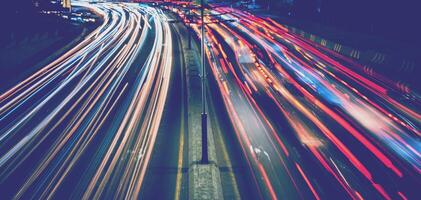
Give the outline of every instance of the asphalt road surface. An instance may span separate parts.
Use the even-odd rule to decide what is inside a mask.
[[[66,198],[123,198],[139,196],[140,190],[151,155],[162,117],[162,112],[167,98],[173,62],[172,58],[173,50],[172,35],[169,24],[161,10],[134,4],[118,4],[106,3],[90,4],[76,2],[76,6],[84,6],[104,17],[104,23],[76,46],[53,62],[11,88],[0,96],[0,191],[2,198],[31,198],[42,199],[54,197]]]
[[[280,24],[268,18],[261,18],[233,8],[217,7],[206,18],[206,55],[209,74],[209,117],[213,130],[224,195],[252,199],[417,199],[421,194],[418,188],[421,183],[420,100],[419,95],[380,75],[374,73],[367,68],[328,49],[291,33]],[[138,4],[74,2],[76,6],[85,6],[105,18],[103,24],[68,52],[0,95],[0,199],[21,198],[45,199],[50,198],[108,198],[183,199],[188,197],[187,134],[187,128],[185,71],[180,40],[181,33],[162,10]],[[200,38],[200,30],[198,24],[190,25]],[[180,10],[174,9],[182,19],[187,15]]]
[[[212,74],[215,78],[232,126],[253,174],[259,196],[266,199],[305,199],[309,198],[322,199],[366,199],[415,199],[421,194],[415,185],[420,185],[421,160],[420,153],[421,148],[419,127],[421,117],[419,95],[409,91],[399,92],[399,84],[379,75],[372,73],[363,66],[334,52],[291,33],[279,23],[267,18],[260,18],[236,9],[221,7],[216,7],[205,16],[207,57]],[[191,25],[200,38],[200,28],[196,23]],[[186,14],[181,10],[174,9],[187,22]],[[194,14],[199,15],[199,11],[193,10]]]

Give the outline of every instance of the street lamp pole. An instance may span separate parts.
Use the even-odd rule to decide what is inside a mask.
[[[208,156],[208,147],[207,126],[207,122],[206,101],[206,77],[205,56],[205,30],[204,9],[204,0],[201,0],[201,57],[202,75],[201,79],[202,83],[202,111],[201,115],[202,125],[202,158],[201,163],[203,164],[207,164],[209,163]]]

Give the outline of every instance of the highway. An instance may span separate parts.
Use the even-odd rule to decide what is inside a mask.
[[[223,197],[230,199],[418,199],[421,193],[418,188],[421,183],[421,103],[419,94],[355,61],[325,47],[290,32],[279,22],[240,10],[216,5],[205,13],[206,48],[209,125],[215,145],[211,151],[217,159],[211,163],[219,169]],[[200,85],[187,85],[200,82],[199,70],[195,69],[195,48],[189,52],[190,65],[184,55],[188,31],[182,22],[188,21],[182,7],[173,4],[171,15],[159,8],[129,3],[91,3],[75,1],[72,5],[85,7],[103,18],[103,23],[69,51],[0,95],[0,199],[138,199],[187,199],[190,195],[191,145],[195,143],[190,132],[192,105],[199,107],[199,101],[190,101],[188,96],[200,95]],[[190,29],[197,39],[201,37],[200,24],[192,22]],[[191,8],[193,15],[199,15],[199,10]],[[182,20],[174,18],[177,13]]]
[[[260,198],[269,199],[412,199],[419,197],[420,193],[416,186],[420,185],[421,161],[421,145],[419,128],[421,120],[419,95],[407,88],[402,90],[398,84],[333,51],[291,33],[279,23],[269,18],[261,18],[240,10],[218,6],[213,9],[205,19],[206,27],[206,53],[209,66],[223,100],[223,106],[227,111],[233,131],[240,144],[254,178]],[[200,38],[200,25],[192,24],[192,27]],[[181,10],[175,9],[179,16],[187,21],[186,14]],[[194,14],[199,15],[199,10],[193,10]]]
[[[18,198],[30,199],[68,198],[83,199],[98,198],[137,198],[139,194],[156,139],[168,93],[173,66],[173,36],[166,16],[161,10],[135,4],[124,4],[102,3],[90,4],[82,2],[74,2],[73,6],[83,6],[103,17],[104,23],[76,46],[54,61],[0,95],[0,192],[3,199]]]

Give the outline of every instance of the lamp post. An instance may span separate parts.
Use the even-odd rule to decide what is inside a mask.
[[[201,27],[201,63],[202,73],[201,77],[202,97],[202,108],[201,119],[202,131],[201,129],[202,153],[201,164],[207,164],[209,163],[208,152],[208,146],[207,115],[207,109],[206,104],[207,106],[206,91],[206,85],[207,75],[206,70],[205,49],[205,26],[206,24],[204,19],[205,13],[204,15],[205,9],[205,0],[200,0],[200,5]],[[223,21],[234,21],[232,20],[220,20]],[[214,15],[209,15],[212,16],[216,16]],[[215,23],[213,22],[208,22],[211,23]]]
[[[201,10],[201,57],[202,75],[201,79],[202,83],[202,111],[201,115],[202,129],[202,156],[201,163],[203,164],[207,164],[209,163],[208,156],[208,147],[207,126],[207,121],[206,100],[206,77],[205,56],[205,31],[204,10],[204,0],[201,0],[201,6],[200,4]]]

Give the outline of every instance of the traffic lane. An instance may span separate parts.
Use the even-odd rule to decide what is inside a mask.
[[[209,57],[214,76],[218,78],[219,85],[225,103],[237,136],[244,152],[247,158],[255,178],[256,184],[260,185],[259,192],[261,197],[272,198],[278,196],[299,197],[302,193],[294,192],[298,189],[293,186],[297,184],[289,181],[294,181],[290,176],[289,170],[282,159],[283,150],[272,142],[279,141],[273,138],[273,130],[270,124],[268,124],[265,117],[260,115],[261,111],[254,108],[250,99],[244,97],[242,89],[237,85],[238,79],[230,77],[226,77],[224,72],[219,66],[225,66],[228,64],[214,64],[220,62],[220,58],[213,59]],[[257,158],[257,154],[264,155],[261,163]],[[214,54],[218,51],[213,50],[207,55]],[[270,155],[270,159],[266,159],[266,155]],[[290,184],[285,184],[286,181]]]
[[[224,193],[224,198],[229,199],[235,199],[239,198],[244,199],[258,199],[260,195],[256,189],[258,187],[255,183],[252,173],[250,171],[247,160],[243,154],[242,150],[230,121],[227,111],[225,110],[224,103],[216,82],[211,73],[208,80],[209,88],[208,102],[209,104],[209,111],[208,111],[213,129],[213,133],[215,138],[216,154],[221,175],[221,179]]]
[[[371,76],[364,72],[364,67],[354,62],[347,66],[345,66],[333,59],[319,51],[306,41],[290,33],[281,31],[283,34],[275,33],[271,33],[271,39],[283,44],[289,45],[287,53],[292,52],[293,56],[299,54],[303,61],[307,62],[309,66],[314,66],[314,69],[324,73],[326,77],[331,77],[342,83],[348,88],[367,101],[386,115],[398,125],[402,125],[414,133],[419,135],[419,120],[420,116],[418,107],[413,103],[407,104],[406,101],[400,101],[396,99],[406,99],[406,94],[392,95],[401,93],[393,90],[399,90],[396,86],[398,84],[385,77],[379,75]],[[366,96],[378,96],[378,98],[371,99],[367,99]],[[378,103],[379,105],[376,104],[376,99],[383,99]],[[275,25],[280,26],[280,25],[273,21],[269,21]],[[389,106],[380,106],[384,104]],[[419,102],[419,100],[414,99]]]
[[[351,91],[336,83],[327,76],[320,77],[314,73],[307,73],[305,69],[299,71],[296,69],[289,70],[290,74],[297,74],[299,75],[295,78],[300,80],[303,84],[308,85],[307,90],[316,92],[330,103],[335,106],[342,107],[348,115],[350,115],[365,128],[372,132],[376,132],[371,125],[364,122],[363,116],[368,116],[369,117],[375,115],[382,120],[382,123],[387,125],[390,130],[386,130],[386,132],[394,137],[396,142],[391,144],[395,151],[400,152],[396,149],[404,149],[403,146],[408,146],[407,143],[403,142],[394,136],[391,132],[400,132],[402,136],[409,143],[416,145],[411,137],[411,133],[408,133],[400,127],[402,121],[397,120],[395,117],[380,117],[383,113],[375,111],[375,108],[379,108],[380,106],[371,102],[366,103],[364,100],[368,100],[367,96],[361,95],[356,89],[351,87]],[[350,109],[350,107],[355,108],[362,107],[362,110],[369,110],[365,115],[358,115]],[[406,154],[414,154],[408,158],[417,159],[412,149],[408,149]],[[286,66],[290,67],[291,64],[287,65],[285,59],[281,59],[277,62],[281,62]],[[419,168],[414,165],[414,161],[409,160],[415,169]],[[342,79],[340,83],[348,85]],[[401,146],[396,146],[396,143],[401,143]],[[403,129],[408,127],[405,123]],[[355,95],[352,93],[354,92],[358,93]],[[331,84],[334,88],[330,88]],[[335,98],[331,98],[332,96],[336,96]],[[390,141],[388,145],[384,146],[390,146]],[[327,81],[327,84],[322,82]],[[396,124],[395,121],[400,122]],[[367,104],[371,103],[371,105]]]
[[[23,93],[27,93],[31,95],[33,95],[33,93],[37,93],[40,86],[39,85],[43,84],[47,85],[48,89],[49,90],[39,92],[44,93],[50,94],[52,90],[59,88],[58,87],[57,83],[67,81],[69,77],[63,77],[63,73],[67,72],[65,70],[61,70],[59,74],[54,74],[53,78],[55,78],[59,80],[57,82],[51,83],[50,79],[43,79],[39,82],[41,83],[36,83],[34,88],[33,86],[29,87],[28,91],[23,92]],[[24,98],[22,98],[22,95],[17,95],[16,99],[12,99],[11,102],[6,102],[8,103],[1,107],[2,111],[4,111],[15,112],[20,111],[15,108],[7,110],[9,107],[7,106],[13,105],[22,106],[22,101],[28,100]],[[3,123],[8,114],[9,113],[3,114],[5,113],[3,112],[2,121]],[[79,76],[75,75],[73,76],[69,76],[76,79],[76,78],[80,78],[83,76]],[[75,64],[75,60],[74,62],[70,63],[70,65]],[[9,91],[13,91],[14,88]],[[35,88],[35,91],[31,90]],[[42,96],[42,93],[41,98],[46,96]],[[68,82],[64,82],[66,83],[70,82],[69,80]],[[67,69],[68,67],[64,68]],[[51,77],[46,76],[49,78]],[[19,114],[22,113],[21,111]],[[44,72],[43,69],[42,72]],[[79,72],[83,70],[78,71]]]
[[[28,169],[27,171],[29,171]]]
[[[394,120],[399,125],[401,124],[407,128],[409,128],[416,134],[420,134],[416,124],[419,124],[419,120],[420,115],[415,111],[415,112],[406,105],[389,96],[386,93],[394,88],[396,89],[396,83],[391,82],[388,78],[378,76],[365,78],[366,73],[361,73],[363,66],[354,64],[349,67],[349,69],[341,64],[313,48],[308,42],[290,33],[281,25],[270,19],[262,19],[240,12],[232,14],[234,15],[242,17],[241,23],[253,32],[253,34],[247,33],[250,35],[256,34],[260,37],[258,39],[268,40],[274,46],[280,46],[280,48],[276,50],[283,54],[287,53],[293,56],[299,55],[304,61],[308,61],[308,66],[314,66],[314,68],[324,72],[326,76],[331,76],[335,78],[340,82],[345,82],[347,87],[357,93],[362,98],[366,99],[366,97],[360,93],[371,93],[379,96],[384,99],[380,104],[387,104],[395,108],[389,110],[387,105],[382,107],[371,101],[370,103],[386,115],[390,115],[390,119]],[[412,123],[408,120],[406,120],[404,116],[410,117],[412,119]],[[400,99],[407,99],[403,95]],[[330,68],[330,72],[326,70]],[[386,84],[386,88],[382,86]],[[394,114],[397,110],[398,114]],[[347,81],[342,81],[343,78]],[[354,72],[361,72],[359,74]],[[283,50],[288,49],[288,51]]]
[[[112,97],[113,95],[108,96],[102,95],[106,97],[100,99],[102,101],[95,109],[94,103],[91,101],[98,101],[101,95],[100,95],[92,99],[92,95],[96,93],[95,92],[90,95],[90,97],[82,104],[85,106],[83,110],[79,110],[76,114],[71,121],[79,121],[81,120],[74,118],[79,116],[82,120],[83,120],[85,116],[90,116],[86,118],[92,123],[85,124],[87,123],[84,123],[83,125],[78,122],[76,123],[79,128],[81,129],[85,129],[84,132],[77,131],[78,134],[83,136],[83,138],[76,138],[72,139],[78,146],[82,145],[84,147],[80,149],[74,149],[76,148],[71,149],[70,153],[72,156],[77,155],[73,158],[67,156],[66,161],[67,162],[71,160],[73,160],[72,162],[76,161],[77,159],[83,151],[92,140],[93,139],[95,134],[99,132],[99,127],[103,124],[104,120],[109,113],[104,110],[105,109],[110,108],[109,106],[106,106],[102,107],[102,105],[111,105],[111,106],[111,109],[114,105],[115,104],[110,104],[110,102],[113,98]],[[162,46],[158,46],[160,47],[156,49],[156,52],[150,55],[155,58],[153,59],[148,59],[150,60],[154,60],[162,58],[165,58],[163,62],[162,62],[164,66],[162,67],[154,67],[152,68],[156,70],[151,70],[151,72],[160,72],[162,75],[162,79],[158,79],[157,84],[152,84],[148,83],[148,85],[153,86],[151,85],[156,85],[155,90],[157,89],[159,90],[152,93],[156,94],[151,96],[159,100],[152,104],[155,109],[158,109],[163,106],[162,99],[164,99],[166,93],[165,88],[167,88],[168,81],[167,81],[166,77],[167,77],[170,70],[168,70],[168,64],[172,62],[167,58],[170,57],[166,51],[166,50],[161,51]],[[136,49],[132,48],[127,48],[121,52],[125,52],[125,56],[120,56],[114,57],[115,60],[119,66],[118,67],[112,69],[123,69],[123,73],[119,74],[120,73],[112,73],[117,71],[107,70],[102,73],[104,73],[113,74],[114,78],[118,74],[122,76],[117,76],[117,80],[112,78],[110,80],[106,81],[105,81],[105,80],[107,76],[105,76],[105,78],[101,80],[102,84],[95,85],[89,86],[97,88],[94,91],[98,92],[99,86],[104,85],[105,82],[107,82],[108,85],[111,84],[114,86],[107,88],[108,87],[103,87],[100,94],[105,94],[103,93],[108,94],[113,91],[115,92],[117,87],[115,86],[120,84],[123,79],[122,77],[126,74],[129,68],[130,68],[131,62],[123,62],[128,60],[128,56],[126,55],[133,55],[133,52],[137,52]],[[65,148],[71,147],[72,143],[67,143],[68,139],[64,140],[62,136],[59,137],[62,137],[60,143],[59,143],[55,143],[54,146],[60,145],[61,147],[60,148],[53,148],[53,153],[48,153],[50,154],[48,157],[47,163],[43,163],[37,168],[36,173],[36,174],[43,173],[42,171],[48,167],[48,163],[51,163],[51,159],[60,152],[61,155],[63,155],[61,151],[62,147],[65,147],[61,145],[63,145],[68,146]],[[45,184],[48,184],[48,186],[44,185],[41,186],[41,185],[37,187],[38,193],[31,194],[34,195],[43,195],[41,196],[47,195],[46,193],[47,189],[44,190],[44,192],[40,191],[41,188],[46,186],[48,188],[53,189],[50,195],[54,194],[57,190],[57,185],[52,188],[50,187],[54,186],[50,184],[45,180],[53,178],[55,181],[57,181],[58,173],[56,172],[55,176],[53,177],[46,177],[41,181]],[[33,175],[25,184],[22,188],[20,193],[17,195],[22,195],[22,191],[24,191],[28,189],[28,187],[32,187],[31,183],[37,176],[38,175]],[[153,116],[149,117],[147,115],[144,118],[148,120],[150,125],[151,124],[152,124],[152,128],[156,127],[156,121],[159,121],[159,116],[157,117]],[[115,95],[117,99],[113,99],[117,101],[123,92],[125,92],[125,87],[127,87],[127,84],[122,83],[123,87],[119,94],[121,94],[119,96]],[[109,144],[110,134],[112,138],[112,133],[108,132],[109,136],[105,137],[104,143]],[[88,129],[85,128],[93,129],[93,134],[91,135],[87,135],[86,132]],[[65,174],[66,176],[69,172],[69,169],[74,166],[74,163],[70,163],[72,164],[66,169]],[[79,184],[79,189],[82,188],[82,191],[86,189],[85,185],[83,184]],[[104,146],[100,147],[102,148],[95,150],[99,152],[101,158],[101,151],[103,154],[103,148]],[[139,84],[142,79],[137,77],[136,80],[137,78],[136,84]],[[118,125],[114,124],[111,131],[114,130],[115,132],[115,127],[118,127]],[[64,126],[70,127],[73,125],[71,124],[65,123]],[[97,165],[94,163],[98,163],[99,162],[94,162],[92,163],[88,163],[92,166],[90,167]],[[84,178],[86,182],[86,177],[90,177],[89,176],[90,173],[85,173],[86,176]],[[136,156],[137,159],[137,154],[127,154],[132,157]],[[66,168],[65,166],[60,166],[60,170],[62,170]],[[87,114],[92,111],[92,112],[97,113],[95,114],[89,115]],[[135,19],[133,19],[131,23],[129,23],[133,25],[138,23],[133,23]],[[75,135],[75,129],[72,134],[73,136],[77,136],[79,135]],[[62,184],[63,179],[59,179],[58,181]],[[61,118],[58,123],[55,124],[60,124],[60,122],[63,122]],[[89,108],[90,111],[85,111],[85,108]],[[149,118],[154,117],[153,121],[152,122]],[[140,29],[134,29],[136,33]],[[149,109],[148,113],[154,113]],[[139,92],[132,92],[132,94],[136,94]],[[131,42],[126,43],[132,45],[133,43]],[[133,192],[136,192],[136,188],[134,188]],[[168,45],[169,50],[171,47],[171,45]],[[159,91],[161,87],[164,90]],[[161,98],[159,94],[161,93],[163,97],[162,96]],[[156,13],[156,17],[160,16]],[[132,37],[132,39],[136,39],[136,37]],[[157,40],[158,42],[164,40],[160,39],[162,40]],[[146,69],[150,68],[149,65]],[[166,40],[170,40],[170,38],[168,39],[164,39]],[[48,141],[51,143],[54,141]],[[31,151],[32,153],[33,151],[34,147]],[[80,172],[80,168],[79,170],[75,170]],[[89,170],[88,170],[84,172],[89,172]],[[78,180],[82,183],[83,181]],[[153,78],[155,76],[150,76]],[[86,113],[82,115],[81,113]],[[122,31],[121,29],[118,31]],[[142,30],[146,30],[148,29],[144,29]],[[160,31],[161,33],[162,35],[162,31]],[[167,32],[169,31],[165,31],[163,32]],[[162,55],[162,57],[160,56],[158,55]],[[156,69],[160,68],[160,70]],[[148,73],[152,75],[154,74]],[[137,88],[141,88],[139,87],[137,86]],[[84,92],[88,92],[88,90]],[[102,108],[102,111],[101,109],[97,108]],[[54,127],[52,128],[56,128],[58,127]],[[123,13],[122,16],[124,16]],[[69,136],[71,136],[70,133]],[[44,138],[41,139],[44,140]],[[158,62],[153,62],[156,63]],[[94,75],[89,75],[92,76]],[[86,83],[88,82],[83,82]],[[74,108],[73,106],[72,109]],[[100,119],[102,118],[103,120]],[[49,148],[48,146],[47,149]],[[5,158],[7,157],[2,157]],[[29,157],[24,157],[27,158]]]
[[[2,106],[1,110],[3,114],[7,108],[13,105],[21,105],[19,104],[32,93],[29,92],[35,93],[42,88],[39,84],[52,85],[52,87],[57,87],[57,86],[50,83],[52,78],[56,78],[57,79],[61,78],[58,82],[62,81],[66,79],[65,75],[69,75],[69,71],[73,68],[70,67],[76,67],[81,64],[78,62],[92,62],[92,59],[85,59],[91,51],[85,52],[87,51],[86,47],[90,47],[86,45],[96,33],[92,33],[90,39],[86,40],[56,61],[46,67],[33,76],[24,81],[20,84],[2,95],[2,102],[7,98],[15,97],[17,98]],[[97,40],[96,40],[91,43],[94,48],[101,49]],[[69,65],[63,69],[55,69],[58,67],[56,66],[61,64],[65,65]],[[17,92],[23,89],[29,89],[21,93]],[[39,83],[31,84],[39,79]],[[45,74],[49,72],[55,72],[52,74]],[[92,56],[98,52],[92,52]],[[3,121],[5,117],[3,115],[2,119]],[[32,89],[37,89],[33,92]],[[48,91],[43,92],[48,94]],[[15,112],[16,108],[13,109]],[[4,115],[7,116],[7,114]]]
[[[305,84],[312,86],[314,90],[315,85],[314,80],[315,79],[309,80],[309,78],[305,78],[307,79],[302,81],[304,82],[305,80]],[[308,73],[303,75],[302,72],[303,71],[298,72],[297,69],[292,73],[296,73],[301,75],[302,77],[297,77],[303,79],[303,77],[303,76],[308,75]],[[326,90],[326,88],[320,87],[319,88],[315,88],[325,91],[327,91],[330,89]],[[357,92],[359,92],[358,91],[351,87],[352,91]],[[366,95],[361,97],[364,99],[367,99]],[[312,57],[306,53],[307,57]],[[285,63],[285,58],[281,61]],[[393,119],[393,120],[397,120],[394,116]],[[287,58],[288,62],[289,61],[291,60]],[[282,52],[278,52],[280,53],[284,53],[284,51]],[[390,119],[388,123],[389,125],[390,123]],[[397,121],[401,123],[403,122],[401,121]],[[397,126],[393,125],[391,126],[395,127]],[[320,86],[321,85],[316,85],[316,86]],[[375,107],[378,108],[379,108],[379,106]],[[314,74],[315,73],[311,74],[314,75]],[[361,96],[362,95],[358,94],[359,95]],[[315,91],[318,92],[320,91]],[[404,125],[406,126],[405,123]],[[344,82],[343,80],[342,82]],[[328,92],[327,94],[329,94]],[[383,117],[382,119],[384,119]],[[399,124],[398,125],[399,127]]]
[[[186,136],[181,138],[181,134],[185,135],[185,124],[186,117],[184,113],[186,113],[185,100],[185,90],[184,85],[185,81],[182,75],[184,72],[183,55],[178,33],[173,30],[177,27],[171,26],[173,38],[178,38],[173,40],[173,54],[176,59],[174,59],[174,68],[171,80],[167,102],[164,111],[162,122],[158,132],[156,143],[154,148],[149,166],[145,176],[144,185],[141,190],[140,197],[146,199],[172,199],[177,195],[176,184],[183,184],[181,183],[177,183],[177,178],[180,168],[181,168],[183,176],[185,175],[185,166],[184,161],[180,167],[179,164],[179,160],[186,160],[185,153],[185,147],[179,146],[181,139],[185,140],[182,142],[187,145]],[[184,153],[180,155],[184,158],[179,158],[180,147]],[[181,187],[188,187],[185,185],[181,185]]]
[[[261,148],[256,148],[258,152],[261,152],[258,154],[262,154],[271,155],[268,153],[262,148],[264,150],[259,149]],[[231,55],[229,52],[225,54],[230,55]],[[234,41],[232,39],[229,41]],[[223,49],[228,49],[226,47]],[[263,158],[265,157],[264,155]],[[225,36],[224,38],[226,38]]]

